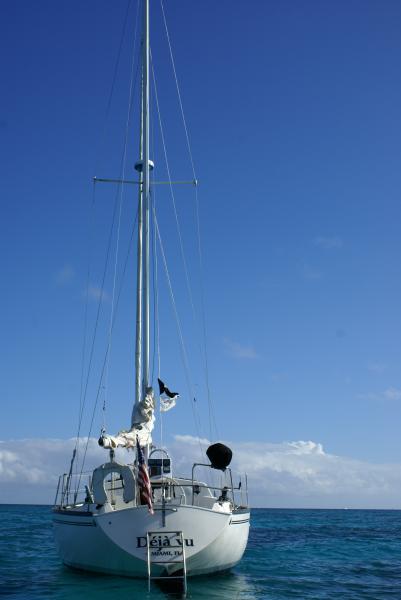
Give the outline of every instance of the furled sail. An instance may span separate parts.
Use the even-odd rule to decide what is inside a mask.
[[[136,446],[137,438],[141,447],[151,444],[152,440],[151,433],[154,427],[155,415],[154,417],[155,402],[153,388],[148,388],[144,399],[134,406],[132,417],[132,424],[130,430],[123,430],[114,436],[109,435],[103,432],[98,441],[99,445],[107,449],[111,449],[119,447],[131,448]]]

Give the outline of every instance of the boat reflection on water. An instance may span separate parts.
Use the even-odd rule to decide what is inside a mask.
[[[133,598],[137,597],[154,600],[161,599],[176,599],[184,597],[180,588],[167,586],[165,582],[154,584],[150,593],[148,589],[147,581],[143,579],[124,578],[107,575],[84,572],[61,567],[58,575],[52,583],[53,596],[54,600],[87,600],[92,597],[96,597],[96,600],[109,600],[117,595]],[[186,598],[199,600],[206,599],[218,600],[229,599],[253,600],[259,597],[256,587],[251,576],[231,571],[224,574],[217,574],[206,577],[194,577],[189,580]]]
[[[227,573],[205,577],[193,577],[188,584],[188,589],[186,598],[207,599],[231,599],[252,600],[257,598],[256,589],[251,577],[229,571]],[[184,598],[179,588],[172,586],[172,582],[160,582],[157,587],[163,594],[165,598]],[[154,591],[157,590],[155,585]],[[152,599],[156,596],[152,595]]]

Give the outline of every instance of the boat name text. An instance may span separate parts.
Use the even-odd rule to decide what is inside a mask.
[[[179,537],[177,536],[172,537],[167,535],[158,535],[152,537],[149,542],[149,546],[152,548],[177,548],[182,546],[182,543]],[[137,536],[137,548],[147,548],[147,540],[146,536]],[[194,547],[194,541],[191,537],[190,539],[184,539],[185,547]]]

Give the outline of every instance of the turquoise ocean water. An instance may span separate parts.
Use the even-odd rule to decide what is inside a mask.
[[[267,599],[339,599],[348,600],[365,599],[378,600],[390,598],[401,600],[401,511],[315,510],[256,509],[252,511],[251,530],[248,548],[242,562],[228,574],[188,580],[188,598]],[[50,506],[0,505],[0,597],[16,600],[79,600],[129,598],[165,598],[174,597],[154,586],[149,594],[146,581],[82,573],[70,570],[61,565],[53,541]]]

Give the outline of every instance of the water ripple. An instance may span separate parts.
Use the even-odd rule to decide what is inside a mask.
[[[243,561],[228,574],[203,578],[190,579],[188,597],[194,599],[283,600],[296,598],[302,600],[385,600],[401,599],[401,511],[272,510],[258,509],[252,512],[250,540]],[[76,572],[61,566],[53,540],[50,508],[43,506],[1,505],[0,510],[1,524],[0,537],[0,598],[14,600],[89,600],[93,597],[99,600],[125,595],[132,598],[139,596],[144,599],[173,598],[172,594],[155,586],[149,594],[146,581]]]

